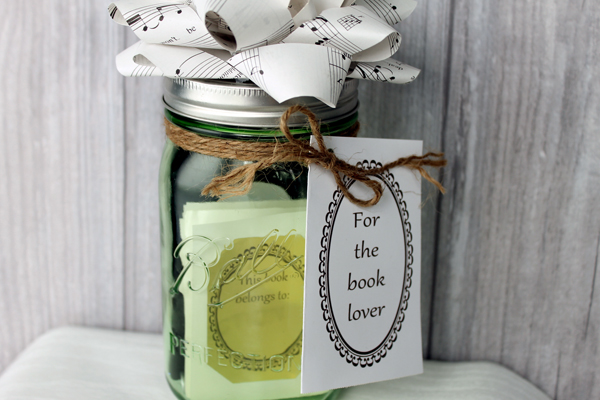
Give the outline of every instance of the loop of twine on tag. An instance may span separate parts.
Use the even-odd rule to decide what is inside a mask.
[[[177,126],[165,119],[166,134],[173,143],[184,150],[221,158],[245,161],[252,161],[252,163],[237,167],[225,175],[216,177],[203,189],[202,194],[223,198],[247,194],[250,190],[257,172],[279,162],[298,162],[304,165],[316,164],[332,172],[338,186],[344,195],[354,204],[364,207],[369,207],[378,203],[384,193],[382,183],[369,178],[396,167],[404,167],[419,172],[423,178],[435,185],[444,194],[445,188],[425,170],[426,166],[437,168],[443,167],[447,164],[443,153],[429,152],[422,156],[414,155],[400,158],[375,169],[366,169],[346,162],[327,149],[320,130],[320,123],[314,114],[304,106],[296,105],[285,110],[280,120],[280,129],[289,142],[253,142],[205,137]],[[312,133],[316,140],[318,149],[311,146],[308,140],[300,140],[293,137],[288,126],[288,119],[296,112],[301,112],[307,116]],[[363,183],[375,193],[371,199],[365,200],[355,197],[344,184],[340,174]],[[359,122],[338,136],[356,136],[359,129]]]

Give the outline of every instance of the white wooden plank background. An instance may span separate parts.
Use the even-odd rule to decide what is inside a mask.
[[[359,86],[360,96],[360,106],[361,136],[424,140],[424,151],[440,151],[442,143],[442,135],[447,94],[445,82],[447,78],[448,35],[450,20],[450,4],[438,2],[422,2],[414,13],[408,19],[397,26],[402,35],[402,44],[395,58],[410,65],[418,66],[422,71],[418,79],[409,85],[401,86],[375,82],[361,82]],[[431,314],[430,315],[436,255],[436,231],[438,216],[438,193],[429,183],[423,183],[422,232],[422,259],[421,308],[424,354],[428,353]],[[437,173],[431,172],[434,176],[438,177]]]
[[[445,183],[451,192],[442,200],[430,357],[444,360],[483,359],[497,361],[525,376],[553,397],[560,399],[599,399],[600,395],[599,366],[600,320],[597,276],[600,233],[600,132],[599,128],[600,102],[600,3],[587,1],[562,2],[553,0],[490,2],[455,0],[453,9],[448,112],[443,144],[451,165],[445,170]]]
[[[488,3],[469,0],[422,1],[411,18],[399,26],[404,39],[398,58],[424,70],[418,81],[406,87],[370,83],[361,87],[361,119],[365,136],[423,138],[427,149],[446,149],[450,163],[443,176],[450,193],[441,198],[424,188],[427,201],[423,210],[423,317],[425,354],[436,359],[488,359],[507,365],[557,399],[600,398],[600,385],[594,373],[600,367],[599,292],[595,291],[600,235],[600,210],[596,197],[600,191],[600,74],[599,70],[600,4],[588,1],[565,2],[535,0]],[[3,1],[4,23],[0,30],[0,233],[0,371],[33,339],[54,326],[73,324],[156,332],[161,327],[156,173],[162,145],[160,79],[123,80],[114,69],[114,56],[134,39],[108,19],[105,1]]]
[[[4,367],[32,340],[52,327],[70,324],[122,328],[124,324],[123,250],[124,150],[124,93],[123,80],[114,69],[113,55],[124,46],[124,33],[107,20],[104,2],[47,0],[30,2],[2,1],[3,22],[0,31],[0,184],[2,196],[0,212],[0,366]]]
[[[158,172],[165,138],[163,121],[162,78],[150,78],[148,79],[126,79],[125,90],[125,131],[126,145],[125,160],[126,164],[125,181],[125,261],[124,269],[125,283],[125,329],[148,332],[162,332],[162,325],[160,273],[160,226],[158,210]],[[128,44],[132,44],[137,41],[131,32],[127,32]]]

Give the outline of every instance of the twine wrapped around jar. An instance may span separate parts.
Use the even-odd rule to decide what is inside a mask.
[[[424,167],[442,168],[447,164],[443,153],[429,152],[421,156],[414,155],[400,158],[375,169],[364,169],[340,159],[325,146],[318,119],[308,108],[298,105],[287,108],[280,118],[280,129],[288,141],[284,142],[246,142],[205,137],[177,126],[165,119],[166,134],[173,143],[184,150],[222,158],[253,162],[237,167],[225,175],[216,177],[203,189],[202,194],[223,198],[242,195],[250,191],[256,172],[265,169],[278,162],[296,162],[306,165],[315,164],[331,171],[341,191],[352,203],[364,207],[369,207],[378,203],[383,194],[383,187],[380,182],[369,178],[396,167],[402,167],[417,171],[428,181],[437,187],[444,194],[445,188],[426,171]],[[296,112],[301,112],[307,116],[311,131],[317,142],[318,149],[311,146],[307,140],[300,140],[293,137],[288,126],[288,119]],[[340,174],[345,175],[368,186],[374,193],[373,197],[367,200],[360,199],[354,196],[343,183]],[[338,136],[356,136],[359,129],[358,122]]]

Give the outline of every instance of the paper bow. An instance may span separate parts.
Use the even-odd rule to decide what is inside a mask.
[[[414,0],[290,0],[231,0],[190,0],[175,2],[151,0],[121,0],[109,5],[109,14],[117,23],[130,26],[140,40],[117,56],[117,68],[124,76],[161,76],[197,79],[250,79],[279,102],[302,96],[314,97],[335,108],[346,77],[403,84],[413,81],[419,75],[420,70],[390,58],[398,49],[402,37],[392,26],[408,17],[417,6]]]

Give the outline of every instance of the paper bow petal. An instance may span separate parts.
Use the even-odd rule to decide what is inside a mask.
[[[205,21],[208,30],[219,44],[233,53],[244,51],[253,48],[278,43],[284,38],[291,33],[294,28],[294,24],[287,6],[282,8],[282,0],[248,0],[238,1],[216,0],[207,0],[203,6],[198,5],[198,10]]]
[[[230,64],[245,75],[279,102],[298,97],[309,96],[315,97],[331,107],[335,107],[344,84],[351,60],[350,56],[334,48],[302,44],[278,44],[249,50],[238,54],[229,60]]]
[[[355,5],[364,6],[370,9],[382,19],[386,21],[390,25],[394,25],[406,19],[413,12],[417,5],[417,2],[413,0],[356,0]]]
[[[420,70],[416,68],[393,59],[388,59],[377,62],[360,62],[352,64],[348,77],[373,81],[388,82],[399,84],[409,83],[415,80],[420,73]]]
[[[166,76],[171,77],[202,79],[231,79],[243,77],[243,75],[225,61],[231,55],[227,52],[222,50],[202,50],[185,47],[171,46],[138,42],[122,53],[117,57],[118,69],[122,74],[126,75],[132,71],[131,60],[140,67],[133,70],[133,73],[139,73],[146,70],[141,67],[151,68],[155,67],[158,71],[151,71],[155,75],[159,75],[159,71]]]
[[[178,0],[170,2],[163,0],[117,0],[109,6],[110,16],[119,24],[128,25],[141,40],[117,56],[117,68],[124,76],[161,76],[203,79],[250,79],[280,102],[297,97],[309,96],[317,98],[334,108],[346,77],[406,84],[418,76],[419,70],[390,58],[398,49],[401,39],[400,34],[391,26],[409,16],[416,6],[415,0]]]
[[[116,62],[117,70],[124,76],[134,77],[151,76],[164,76],[164,73],[145,57],[141,54],[140,49],[142,42],[138,42],[117,55]]]
[[[151,0],[122,0],[111,4],[108,9],[111,16],[118,24],[129,25],[138,38],[146,43],[159,44],[166,44],[202,48],[222,49],[222,48],[213,38],[206,28],[204,23],[189,2],[170,2]]]
[[[341,7],[348,6],[354,3],[354,0],[310,0],[314,5],[317,12],[317,15],[322,13],[325,10],[333,8],[337,8]]]
[[[304,22],[312,19],[318,15],[314,3],[309,0],[291,0],[289,4],[289,10],[292,16],[296,28]]]
[[[328,9],[319,16],[312,20],[304,23],[283,41],[287,43],[303,43],[321,45],[336,48],[353,56],[353,61],[377,61],[387,59],[398,50],[400,43],[400,34],[366,8],[358,6]]]

